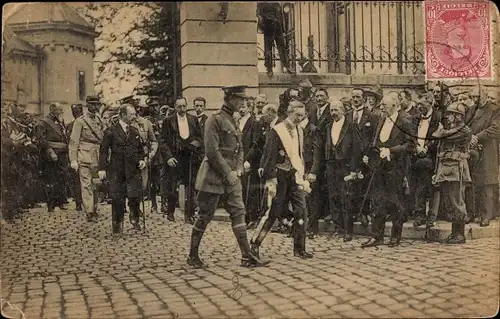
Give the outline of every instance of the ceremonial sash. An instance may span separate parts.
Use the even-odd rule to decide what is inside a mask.
[[[295,130],[298,135],[298,142],[292,138],[286,126],[285,122],[281,122],[273,127],[273,128],[277,133],[281,141],[290,160],[291,165],[296,171],[296,178],[297,184],[301,184],[304,178],[305,170],[303,158],[302,154],[303,138],[303,133],[302,129],[298,128]]]

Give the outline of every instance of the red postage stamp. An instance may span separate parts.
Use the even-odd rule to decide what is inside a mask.
[[[425,15],[426,43],[426,80],[461,79],[489,79],[493,78],[490,24],[490,1],[477,1],[425,1],[424,9]]]

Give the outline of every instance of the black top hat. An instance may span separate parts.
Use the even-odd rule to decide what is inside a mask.
[[[86,104],[101,104],[101,102],[98,96],[87,96],[86,99]]]
[[[223,90],[225,95],[230,96],[230,95],[246,98],[246,90],[247,86],[245,85],[242,85],[238,86],[233,86],[223,87],[222,90]]]

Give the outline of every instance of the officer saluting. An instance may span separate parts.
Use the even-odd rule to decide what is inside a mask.
[[[243,105],[246,97],[245,92],[246,86],[223,87],[224,95],[224,103],[220,111],[210,115],[206,121],[204,139],[205,155],[197,175],[195,187],[198,191],[199,216],[193,227],[191,238],[190,252],[187,263],[196,268],[201,268],[205,266],[198,256],[198,249],[205,230],[212,218],[218,205],[221,195],[225,195],[226,199],[225,207],[230,215],[232,222],[232,228],[242,254],[241,266],[246,267],[257,267],[267,265],[251,253],[247,235],[245,216],[246,212],[242,196],[242,187],[240,179],[243,169],[243,159],[241,135],[233,118],[233,113],[238,112]]]
[[[92,179],[97,177],[97,169],[99,161],[99,148],[103,137],[104,123],[97,114],[101,104],[99,98],[94,96],[88,96],[86,100],[87,112],[82,116],[75,119],[72,128],[69,144],[69,158],[72,168],[79,173],[79,177],[81,188],[83,208],[87,216],[87,221],[97,221],[96,203],[97,203],[93,189]]]

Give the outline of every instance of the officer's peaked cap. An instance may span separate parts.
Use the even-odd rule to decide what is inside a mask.
[[[87,96],[86,99],[86,104],[101,104],[101,102],[98,96]]]
[[[451,112],[460,114],[465,115],[467,108],[467,106],[462,103],[460,103],[456,102],[451,104],[446,108],[446,112]]]
[[[223,90],[225,95],[228,96],[236,96],[240,97],[245,98],[247,97],[246,92],[247,85],[241,85],[239,86],[233,86],[223,87],[222,90]]]

